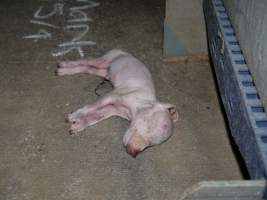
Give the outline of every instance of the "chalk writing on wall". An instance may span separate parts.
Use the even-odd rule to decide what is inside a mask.
[[[53,37],[52,30],[61,31],[68,31],[75,34],[73,34],[71,39],[59,44],[51,51],[51,55],[55,57],[59,56],[63,56],[71,52],[76,51],[80,57],[85,57],[83,48],[87,46],[92,46],[97,44],[93,41],[89,41],[85,39],[90,29],[89,25],[88,23],[94,21],[87,15],[86,10],[94,8],[100,5],[98,2],[87,0],[76,0],[73,2],[77,5],[67,8],[66,4],[69,2],[66,0],[58,0],[51,5],[47,6],[41,6],[34,12],[33,17],[30,21],[30,23],[42,28],[40,28],[37,32],[23,37],[25,39],[30,39],[36,42],[43,40],[51,39]],[[66,20],[66,25],[62,26],[55,24],[49,23],[48,20],[57,16],[63,16]],[[67,38],[62,38],[65,40]]]

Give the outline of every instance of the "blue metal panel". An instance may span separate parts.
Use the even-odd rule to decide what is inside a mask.
[[[266,178],[267,166],[267,117],[251,75],[243,55],[226,11],[222,0],[204,0],[203,4],[207,27],[209,48],[214,66],[218,84],[222,100],[227,116],[231,132],[237,144],[246,164],[246,166],[252,179],[257,179]]]

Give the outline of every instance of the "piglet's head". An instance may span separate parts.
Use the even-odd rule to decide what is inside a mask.
[[[167,140],[172,134],[174,125],[172,123],[178,120],[178,114],[174,106],[170,104],[156,102],[149,106],[139,110],[135,117],[132,121],[130,126],[125,135],[123,141],[125,147],[127,151],[131,156],[135,157],[146,148],[159,144]]]

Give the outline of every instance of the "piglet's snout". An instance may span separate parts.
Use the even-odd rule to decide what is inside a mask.
[[[131,156],[135,158],[141,151],[140,150],[135,148],[131,145],[127,145],[126,147],[127,153],[131,155]]]
[[[140,134],[136,133],[130,138],[130,140],[126,146],[127,153],[131,155],[133,157],[135,157],[141,152],[148,146],[148,143]]]

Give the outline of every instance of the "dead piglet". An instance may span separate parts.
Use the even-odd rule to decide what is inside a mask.
[[[178,119],[177,111],[173,105],[159,102],[156,98],[154,85],[150,73],[144,64],[130,54],[117,49],[115,49],[108,52],[102,57],[94,59],[61,62],[57,71],[57,75],[65,75],[83,73],[93,74],[111,81],[114,87],[114,90],[92,105],[88,105],[69,115],[68,120],[71,124],[70,132],[74,134],[81,131],[86,128],[112,116],[119,116],[131,121],[130,126],[124,136],[123,141],[128,153],[134,157],[146,148],[152,146],[159,144],[167,140],[171,135],[173,131],[173,122]]]

